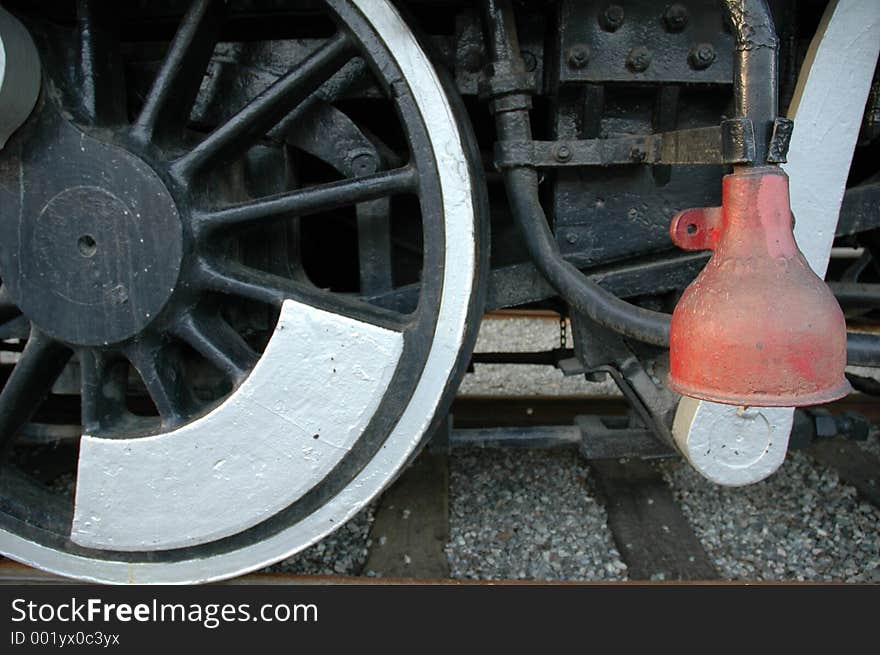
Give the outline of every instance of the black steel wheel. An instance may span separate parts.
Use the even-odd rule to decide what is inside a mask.
[[[194,582],[236,575],[290,555],[335,529],[378,493],[412,455],[449,398],[470,351],[480,306],[483,241],[478,225],[480,188],[465,132],[425,54],[387,0],[328,0],[316,8],[312,2],[280,28],[296,35],[280,42],[236,40],[236,27],[253,20],[253,12],[212,0],[192,1],[163,54],[139,11],[93,0],[78,2],[75,14],[21,11],[40,47],[45,80],[37,108],[0,154],[0,324],[5,382],[0,398],[0,434],[5,454],[0,475],[0,550],[16,559],[70,576],[106,581]],[[393,303],[396,289],[418,285],[417,305]],[[69,454],[50,481],[42,468]],[[275,67],[248,68],[260,54]]]

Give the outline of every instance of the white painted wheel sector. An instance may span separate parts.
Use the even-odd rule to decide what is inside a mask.
[[[438,168],[445,230],[443,289],[434,337],[426,363],[406,409],[378,453],[342,491],[302,521],[259,542],[234,551],[171,562],[131,562],[94,559],[41,545],[7,531],[0,531],[0,550],[13,558],[52,572],[92,581],[123,583],[196,583],[217,580],[259,569],[308,547],[342,525],[390,483],[421,442],[438,407],[464,341],[471,297],[474,292],[477,254],[476,247],[474,193],[461,134],[453,111],[435,70],[395,8],[386,0],[351,0],[384,41],[403,74],[424,121]]]
[[[789,114],[795,123],[785,170],[790,177],[791,207],[796,218],[795,231],[796,241],[814,271],[821,277],[825,275],[853,153],[880,46],[880,5],[874,0],[840,0],[829,4],[803,66]],[[750,467],[730,466],[717,448],[707,457],[704,447],[709,441],[732,448],[743,434],[740,408],[686,398],[679,404],[673,428],[674,437],[683,454],[700,473],[721,485],[740,485],[758,482],[773,473],[784,461],[785,451],[769,450]],[[787,445],[794,412],[792,408],[761,408],[760,413],[767,419],[771,434],[780,435],[784,432]]]
[[[75,509],[71,539],[80,545],[108,550],[147,551],[176,548],[209,542],[254,526],[294,502],[325,478],[359,439],[384,396],[402,353],[403,335],[288,300],[283,305],[276,329],[261,359],[243,384],[220,406],[207,415],[172,432],[151,437],[127,439],[106,439],[84,435],[80,447]]]

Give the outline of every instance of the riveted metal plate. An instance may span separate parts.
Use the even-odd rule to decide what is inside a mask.
[[[584,82],[665,82],[726,84],[732,82],[733,60],[733,39],[725,24],[721,4],[715,0],[689,0],[685,2],[671,3],[643,0],[639,2],[608,2],[588,3],[581,0],[567,0],[561,4],[559,23],[559,79],[561,83]],[[674,4],[687,18],[671,29],[665,15]],[[610,25],[606,15],[614,17]]]

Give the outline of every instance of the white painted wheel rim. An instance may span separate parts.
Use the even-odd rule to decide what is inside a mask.
[[[437,74],[399,14],[387,0],[351,0],[382,40],[406,79],[426,129],[438,170],[442,204],[445,243],[442,292],[434,336],[424,368],[400,418],[380,449],[349,483],[314,512],[293,525],[258,542],[229,552],[171,562],[134,562],[88,558],[39,544],[5,530],[0,531],[0,550],[12,558],[55,573],[90,581],[114,583],[194,583],[218,580],[253,571],[290,556],[315,543],[350,519],[384,488],[413,455],[426,434],[456,366],[465,336],[471,300],[475,290],[477,252],[476,248],[474,192],[461,132]],[[88,511],[80,514],[76,531],[81,542],[89,544],[89,520]],[[166,549],[193,542],[185,539],[179,544],[168,543]],[[394,351],[394,338],[382,345]],[[201,534],[200,542],[218,535]],[[88,449],[89,437],[84,437],[84,446]],[[228,402],[214,412],[222,412]],[[245,522],[253,524],[253,515]]]

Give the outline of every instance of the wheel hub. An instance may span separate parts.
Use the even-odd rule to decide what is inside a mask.
[[[21,310],[43,331],[67,343],[85,346],[98,346],[121,342],[139,333],[158,316],[175,289],[182,263],[182,229],[178,211],[163,181],[145,162],[125,149],[88,137],[57,117],[51,150],[30,156],[23,152],[23,165],[18,173],[19,211],[2,213],[3,241],[11,245],[0,252],[3,279]]]
[[[108,58],[86,2],[76,44],[88,50],[84,58],[62,43],[56,56],[74,62],[75,81],[59,69],[35,111],[0,156],[0,307],[13,316],[4,326],[16,335],[8,350],[22,350],[0,394],[0,442],[14,440],[36,411],[63,405],[50,394],[73,356],[78,365],[82,435],[67,462],[76,484],[45,496],[30,464],[19,478],[0,477],[0,552],[65,574],[106,581],[207,581],[253,569],[290,555],[337,528],[374,497],[410,459],[449,401],[472,348],[488,266],[477,220],[481,189],[472,180],[475,156],[431,64],[392,5],[383,0],[328,0],[327,17],[344,26],[301,57],[291,58],[289,69],[232,115],[223,109],[213,130],[198,138],[210,122],[190,123],[209,59],[223,31],[225,3],[192,2],[138,111],[136,87],[112,83],[114,71],[137,69]],[[413,216],[411,266],[422,270],[415,306],[388,309],[366,292],[316,284],[304,264],[300,245],[322,243],[304,223],[323,221],[335,230],[357,227],[358,251],[390,265],[390,222],[399,198],[402,214]],[[398,119],[370,136],[389,158],[378,171],[348,170],[349,157],[309,137],[328,115],[359,143],[367,140],[356,120],[337,107],[335,90],[313,124],[299,110],[306,101],[342,82],[358,58],[369,63],[353,82],[377,88],[376,108]],[[292,142],[277,150],[262,137],[282,133]],[[313,165],[315,156],[337,172]],[[62,117],[70,116],[90,137]],[[96,74],[92,65],[110,62]]]

